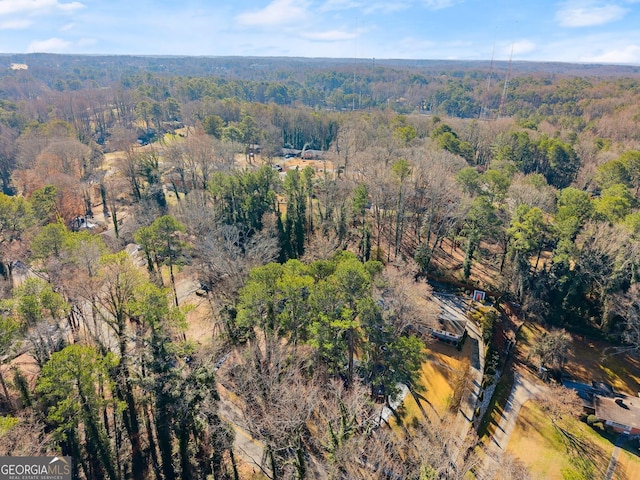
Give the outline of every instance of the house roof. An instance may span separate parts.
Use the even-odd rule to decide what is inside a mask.
[[[640,398],[636,397],[622,396],[610,397],[596,396],[594,400],[596,415],[599,419],[612,422],[629,427],[640,429]]]
[[[576,391],[582,403],[583,407],[591,409],[595,409],[594,403],[594,399],[595,391],[592,385],[574,381],[564,377],[561,381],[562,385],[567,388],[572,389]]]

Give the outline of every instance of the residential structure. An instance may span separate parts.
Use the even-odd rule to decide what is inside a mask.
[[[618,395],[614,397],[594,396],[595,413],[596,417],[617,432],[632,435],[640,435],[640,398],[627,396]]]
[[[629,434],[633,436],[640,435],[640,397],[627,396],[615,391],[610,385],[600,382],[594,382],[587,384],[573,381],[569,379],[563,379],[562,384],[566,387],[575,390],[581,399],[585,413],[595,416],[607,426],[616,432]]]

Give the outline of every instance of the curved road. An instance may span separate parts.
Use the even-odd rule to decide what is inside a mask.
[[[544,386],[532,382],[516,371],[514,374],[514,383],[497,428],[486,450],[486,455],[485,460],[480,470],[476,474],[476,478],[480,480],[489,480],[494,478],[497,469],[499,465],[499,460],[507,446],[511,434],[515,426],[522,405],[531,399],[538,398],[546,391]]]

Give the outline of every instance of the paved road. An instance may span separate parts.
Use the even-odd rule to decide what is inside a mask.
[[[621,447],[627,439],[627,436],[623,434],[620,434],[617,439],[612,454],[605,476],[605,480],[610,480],[612,479],[617,466],[618,458],[620,453]]]
[[[498,467],[500,458],[507,446],[511,434],[515,426],[522,405],[529,400],[540,397],[545,392],[545,386],[534,383],[524,377],[517,372],[514,372],[514,383],[511,392],[504,409],[500,421],[487,449],[484,463],[480,471],[476,473],[476,478],[484,480],[488,480],[493,478]]]

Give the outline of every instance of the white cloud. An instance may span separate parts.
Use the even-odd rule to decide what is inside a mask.
[[[640,45],[629,45],[624,47],[610,50],[596,55],[586,56],[581,61],[587,62],[602,63],[625,64],[640,64]]]
[[[0,30],[10,30],[8,29],[16,30],[28,28],[33,22],[26,20],[9,20],[4,22],[0,22]]]
[[[598,2],[588,0],[586,1],[571,1],[563,3],[556,14],[556,20],[561,26],[574,28],[579,27],[586,27],[602,25],[619,20],[629,11],[627,9],[615,4]]]
[[[319,9],[319,11],[324,12],[346,10],[355,8],[359,8],[367,4],[363,2],[358,0],[327,0]]]
[[[69,3],[59,3],[55,6],[60,9],[64,11],[72,11],[80,9],[85,8],[85,5],[79,2],[73,2]]]
[[[536,44],[529,40],[520,40],[513,43],[512,47],[512,51],[513,55],[520,55],[530,53],[536,50]]]
[[[355,0],[327,0],[324,4],[320,6],[319,11],[323,12],[342,11],[352,9],[362,9],[363,14],[382,13],[390,13],[408,9],[412,6],[413,2],[412,0],[396,0],[392,2],[385,0],[371,0],[367,1]]]
[[[46,12],[52,9],[57,8],[63,11],[72,11],[84,7],[83,3],[77,2],[63,3],[58,0],[0,0],[0,15],[6,15],[20,13],[36,14]]]
[[[461,3],[462,0],[423,0],[426,7],[432,10],[438,10],[450,7],[458,3]]]
[[[543,61],[553,61],[579,63],[604,63],[640,65],[640,32],[634,30],[626,31],[594,33],[588,35],[539,40],[533,52],[520,56],[518,60]]]
[[[331,31],[319,32],[304,32],[301,37],[312,40],[327,41],[336,41],[349,40],[353,39],[357,37],[357,33],[348,32],[337,30],[329,30]]]
[[[456,41],[435,42],[428,39],[413,37],[406,37],[391,45],[391,49],[389,53],[385,53],[385,55],[375,55],[381,58],[385,56],[389,58],[406,58],[410,59],[441,58],[462,58],[468,56],[467,51],[473,46],[472,42],[462,40]]]
[[[365,8],[363,10],[365,14],[380,13],[384,14],[389,13],[395,12],[407,9],[411,7],[411,2],[394,1],[396,2],[381,1],[383,2],[373,2],[367,3]]]
[[[245,26],[268,27],[282,25],[288,25],[295,26],[296,23],[307,19],[309,15],[307,9],[309,4],[307,1],[285,0],[273,0],[270,4],[260,10],[248,12],[241,14],[236,17],[236,21],[241,25]]]
[[[402,50],[409,50],[422,51],[433,48],[438,44],[430,40],[417,38],[413,37],[409,37],[400,40],[397,44]]]
[[[66,40],[54,37],[46,40],[39,41],[35,41],[31,42],[27,50],[30,53],[61,53],[67,51],[70,46],[71,46],[71,42]]]

